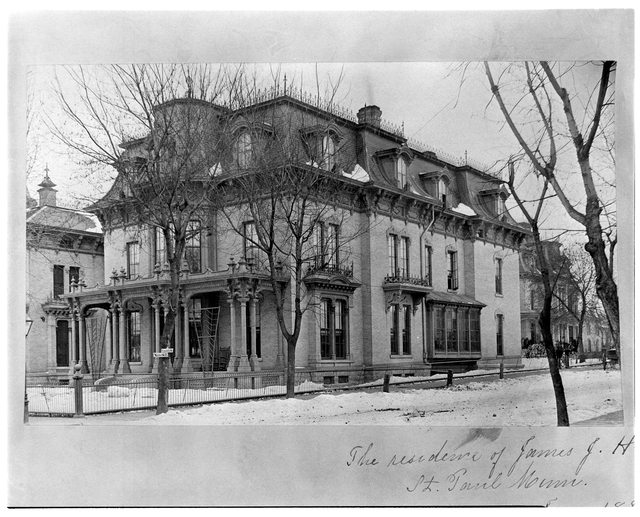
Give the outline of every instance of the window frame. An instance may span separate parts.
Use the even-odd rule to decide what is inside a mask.
[[[154,265],[159,265],[161,269],[167,261],[166,250],[166,240],[164,236],[163,229],[160,227],[155,227],[154,257]]]
[[[246,320],[247,342],[247,356],[251,357],[252,340],[252,334],[251,330],[253,322],[252,319],[252,306],[255,302],[251,300],[246,304]],[[256,336],[256,356],[258,359],[262,359],[261,350],[261,304],[256,302],[256,320],[255,324]]]
[[[350,352],[349,334],[349,308],[348,301],[342,298],[334,298],[325,296],[320,299],[319,317],[320,343],[320,360],[326,361],[333,360],[333,361],[348,360]]]
[[[501,312],[496,315],[496,356],[504,356],[504,316]]]
[[[236,166],[240,169],[247,169],[252,165],[253,159],[253,138],[250,132],[245,129],[238,134],[234,143],[234,159]]]
[[[333,171],[336,165],[335,157],[336,151],[336,142],[334,137],[331,133],[327,133],[322,136],[320,143],[321,147],[321,151],[322,163],[320,168],[324,170],[329,172]]]
[[[410,274],[410,238],[407,236],[394,233],[388,233],[388,240],[389,268],[389,276],[396,278],[409,278]]]
[[[503,258],[495,258],[495,295],[503,295]]]
[[[458,254],[458,250],[447,250],[447,286],[448,290],[453,291],[459,289],[459,285]]]
[[[411,356],[412,352],[411,340],[412,334],[411,330],[413,311],[413,307],[407,304],[400,303],[389,306],[389,312],[391,310],[389,331],[390,353],[391,356]]]
[[[53,289],[52,293],[54,298],[57,298],[65,294],[65,285],[64,272],[65,266],[63,265],[53,264]]]
[[[426,282],[428,286],[433,286],[433,269],[432,265],[433,247],[429,244],[424,244],[424,261],[423,278]]]
[[[127,274],[127,279],[133,280],[139,276],[140,272],[140,245],[138,241],[131,241],[126,243]]]
[[[128,361],[131,362],[142,363],[141,354],[141,313],[138,311],[128,311],[126,319],[127,331],[127,353]]]
[[[184,258],[188,265],[190,273],[198,273],[202,272],[202,226],[200,220],[190,220],[187,224],[187,237],[185,241]],[[197,246],[193,244],[197,242]]]
[[[440,304],[433,306],[433,351],[435,356],[470,356],[481,354],[481,347],[480,310],[476,307],[461,305]]]
[[[400,189],[406,189],[408,182],[408,164],[402,156],[398,156],[395,165],[395,174],[397,185]]]

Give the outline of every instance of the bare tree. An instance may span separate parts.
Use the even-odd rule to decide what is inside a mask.
[[[538,320],[548,361],[550,374],[553,386],[556,402],[557,426],[569,426],[569,420],[565,395],[562,379],[559,368],[559,362],[556,356],[552,332],[552,307],[557,278],[553,279],[549,262],[540,233],[539,221],[543,210],[544,204],[548,197],[549,181],[545,176],[541,178],[542,185],[535,196],[525,200],[520,196],[517,187],[516,168],[514,163],[509,163],[508,178],[506,183],[518,206],[524,215],[527,222],[531,228],[538,268],[540,272],[540,278],[543,288],[543,304]]]
[[[115,182],[106,196],[93,204],[91,210],[98,214],[104,227],[119,223],[145,235],[154,234],[161,243],[162,253],[156,259],[156,273],[168,279],[161,286],[165,309],[165,323],[160,342],[166,348],[173,334],[182,273],[200,268],[199,259],[187,252],[189,242],[199,237],[212,223],[209,213],[216,200],[216,178],[212,172],[219,162],[224,139],[220,136],[225,127],[217,122],[227,111],[218,104],[222,90],[222,72],[206,66],[168,65],[114,65],[102,67],[64,67],[64,73],[56,76],[55,87],[60,112],[48,115],[47,124],[52,134],[78,156],[80,163],[99,172],[106,181],[112,177],[109,169],[116,171]]]
[[[555,257],[556,264],[552,267],[563,280],[565,288],[561,291],[557,289],[553,293],[557,305],[554,311],[556,320],[564,322],[575,322],[578,327],[577,338],[579,356],[584,354],[583,337],[586,318],[595,318],[600,306],[599,300],[595,292],[595,271],[592,260],[582,246],[574,245],[564,250],[562,254]]]
[[[315,96],[315,102],[325,110],[311,110],[298,104],[291,96],[294,86],[275,77],[271,89],[256,90],[254,78],[244,77],[234,82],[231,104],[236,106],[233,125],[241,129],[227,133],[232,139],[228,167],[237,172],[226,188],[227,194],[235,202],[227,204],[223,212],[230,227],[245,240],[248,255],[267,271],[274,294],[278,325],[287,345],[286,366],[286,397],[294,396],[296,346],[302,329],[303,314],[318,305],[306,283],[310,275],[322,273],[352,277],[354,268],[348,266],[349,242],[364,230],[356,224],[344,225],[351,210],[359,188],[356,182],[345,179],[342,173],[354,166],[355,148],[350,137],[341,138],[340,120],[326,115],[326,110],[334,102],[340,81],[336,81],[325,94]]]
[[[494,97],[508,125],[536,172],[548,181],[569,216],[584,227],[588,241],[585,246],[594,264],[596,289],[608,319],[616,347],[619,348],[619,310],[617,288],[614,273],[614,254],[617,238],[614,219],[614,203],[605,192],[612,190],[613,161],[612,142],[615,63],[607,61],[596,65],[589,63],[583,67],[571,66],[562,71],[559,64],[553,65],[546,62],[526,63],[521,67],[510,65],[504,67],[496,81],[489,64],[485,62],[485,71]],[[593,91],[577,91],[572,94],[563,84],[579,84],[574,75],[595,65],[599,71],[599,78]],[[517,96],[508,107],[507,98],[508,84],[515,84]],[[561,165],[568,170],[568,181],[563,181],[560,172]],[[571,147],[576,154],[572,158],[568,158]],[[577,177],[578,170],[580,181],[570,180]],[[558,113],[563,113],[563,119],[558,118]]]

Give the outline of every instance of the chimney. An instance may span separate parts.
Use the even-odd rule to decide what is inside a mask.
[[[56,186],[51,180],[48,174],[49,172],[48,165],[45,169],[45,176],[43,180],[39,185],[41,187],[38,191],[39,197],[39,206],[56,206],[56,196],[57,190],[52,187]]]
[[[357,115],[358,123],[361,124],[367,124],[379,128],[381,120],[381,109],[374,105],[369,106],[365,106],[358,111]]]

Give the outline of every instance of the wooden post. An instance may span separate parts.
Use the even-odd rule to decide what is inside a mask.
[[[81,373],[82,367],[81,363],[74,366],[75,372],[72,378],[74,382],[75,407],[75,411],[74,418],[81,417],[79,418],[84,418],[83,409],[83,374]]]
[[[603,370],[606,370],[607,357],[606,356],[606,350],[604,349],[603,348],[602,355]]]
[[[499,377],[500,379],[504,379],[504,362],[502,361],[501,360],[499,372]]]
[[[158,360],[158,395],[156,415],[162,414],[168,412],[167,398],[168,384],[168,365],[169,357],[160,357]]]
[[[385,373],[383,383],[383,392],[385,393],[389,393],[390,374],[389,373]]]
[[[450,368],[448,371],[447,369],[447,382],[446,386],[452,386],[453,384],[453,372]]]

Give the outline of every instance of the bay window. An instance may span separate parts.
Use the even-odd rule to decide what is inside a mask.
[[[449,305],[435,305],[433,309],[433,333],[434,351],[436,355],[453,355],[475,353],[480,353],[480,313],[479,309],[472,307]]]

